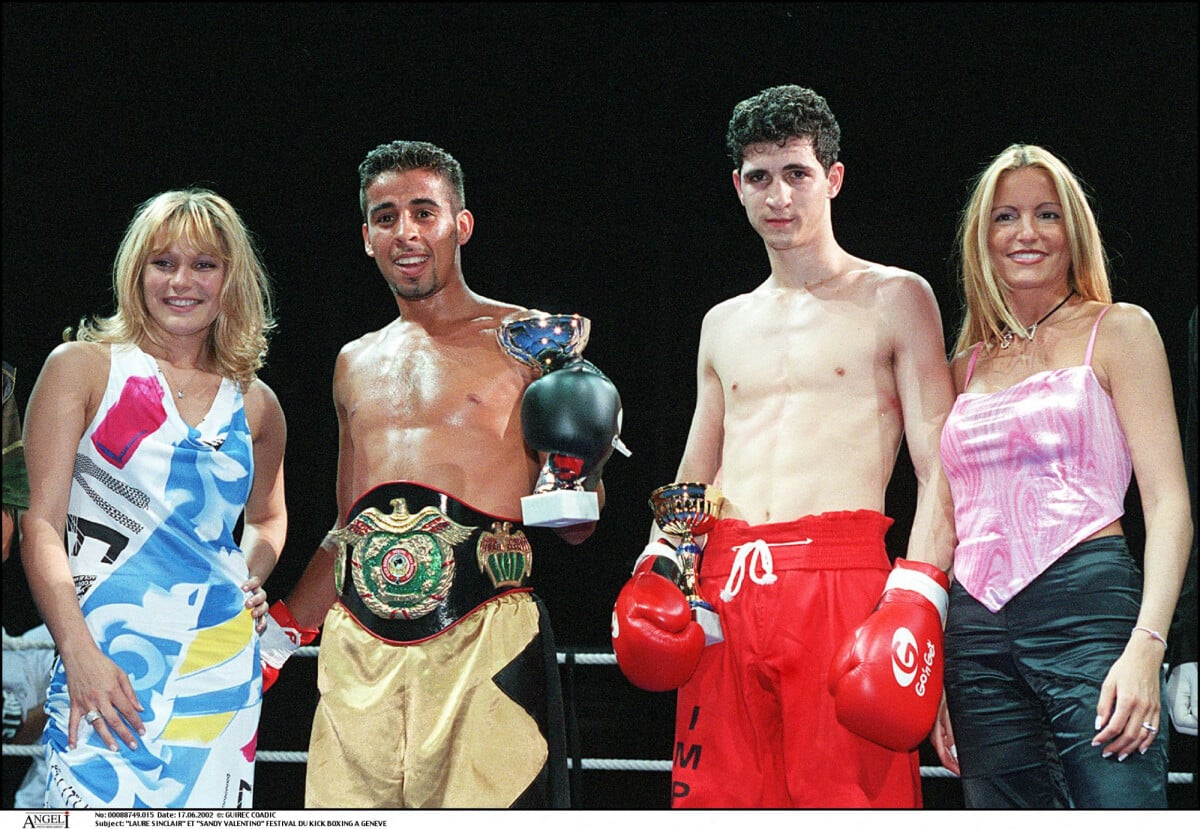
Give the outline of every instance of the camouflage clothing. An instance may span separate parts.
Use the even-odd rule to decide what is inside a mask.
[[[27,509],[29,504],[29,490],[23,451],[20,417],[15,398],[15,368],[4,361],[3,371],[3,506],[11,511]]]

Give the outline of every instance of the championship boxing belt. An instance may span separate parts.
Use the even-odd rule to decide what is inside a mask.
[[[345,526],[330,534],[339,547],[335,561],[335,584],[341,603],[364,628],[380,638],[401,643],[411,643],[437,635],[492,598],[513,591],[528,590],[533,557],[531,547],[519,523],[477,511],[444,493],[409,481],[381,485],[364,494],[351,508]]]

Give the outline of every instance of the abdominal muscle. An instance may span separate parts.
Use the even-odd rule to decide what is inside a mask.
[[[377,430],[354,447],[353,490],[355,499],[380,484],[397,481],[411,481],[442,491],[477,510],[496,516],[519,520],[521,497],[532,492],[538,468],[536,461],[525,452],[524,444],[463,428],[425,427]]]
[[[841,393],[798,392],[750,405],[750,401],[727,403],[722,463],[714,482],[726,498],[721,517],[745,520],[752,525],[790,521],[803,516],[832,511],[867,509],[883,512],[886,488],[895,462],[900,436],[899,415],[882,412],[871,402],[854,400]]]

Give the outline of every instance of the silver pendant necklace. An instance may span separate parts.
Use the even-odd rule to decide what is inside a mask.
[[[204,372],[197,370],[197,372],[185,385],[176,387],[174,394],[176,398],[181,400],[184,399],[186,390],[191,387],[197,378]],[[168,383],[169,386],[174,385],[159,362],[158,367],[160,373]]]
[[[1034,337],[1037,329],[1042,324],[1064,305],[1076,293],[1073,287],[1066,296],[1047,313],[1030,327],[1026,331],[1025,337],[1031,341]],[[1012,331],[1006,329],[1001,336],[1000,348],[1005,349],[1009,348],[1013,341],[1014,335]]]

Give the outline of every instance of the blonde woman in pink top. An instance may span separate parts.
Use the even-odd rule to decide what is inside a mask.
[[[931,739],[944,765],[962,777],[966,805],[971,808],[1166,807],[1166,721],[1160,706],[1165,641],[1193,538],[1189,500],[1167,359],[1157,327],[1144,308],[1112,301],[1105,256],[1097,225],[1079,180],[1061,160],[1038,146],[1012,145],[979,175],[959,226],[961,276],[967,311],[951,362],[958,396],[943,429],[940,452],[954,499],[957,542],[946,634],[945,702]],[[1135,474],[1147,529],[1141,566],[1131,556],[1122,525],[1124,497]]]

